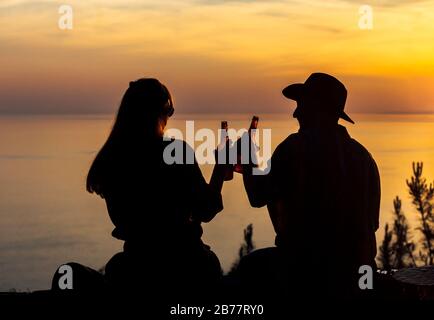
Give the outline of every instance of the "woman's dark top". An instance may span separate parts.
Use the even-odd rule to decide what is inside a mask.
[[[151,247],[172,246],[199,243],[202,233],[201,222],[208,222],[223,208],[221,193],[207,184],[194,157],[194,151],[182,140],[165,141],[161,138],[157,138],[142,146],[119,146],[112,155],[107,155],[108,163],[103,169],[108,171],[102,175],[104,177],[102,194],[105,199],[110,217],[115,227],[112,233],[114,237],[126,241],[126,244],[136,244],[140,246],[145,243]],[[183,150],[183,163],[166,164],[163,158],[164,150],[170,143],[174,143]],[[186,155],[190,152],[194,160],[194,164],[186,164]]]

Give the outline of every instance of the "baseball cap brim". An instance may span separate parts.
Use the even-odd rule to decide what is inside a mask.
[[[286,98],[297,101],[301,101],[305,95],[306,88],[304,83],[296,83],[296,84],[292,84],[288,86],[282,90],[282,93]],[[355,123],[343,110],[339,115],[340,118],[353,124],[355,124]]]

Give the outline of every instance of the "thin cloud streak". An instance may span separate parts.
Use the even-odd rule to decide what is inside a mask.
[[[402,9],[398,6],[375,11],[375,28],[371,32],[358,29],[358,4],[354,1],[211,1],[199,0],[169,1],[91,0],[87,1],[70,1],[75,13],[74,29],[70,32],[57,29],[57,1],[44,1],[32,2],[39,10],[29,10],[32,1],[5,1],[0,6],[0,28],[5,31],[0,34],[1,64],[0,85],[0,113],[99,113],[114,112],[127,83],[131,80],[144,76],[154,76],[162,79],[174,93],[180,110],[187,112],[242,112],[251,110],[277,112],[287,109],[286,101],[281,98],[280,88],[293,81],[302,81],[311,73],[319,70],[335,74],[347,80],[352,96],[349,107],[356,111],[389,111],[428,110],[434,105],[434,62],[431,57],[434,47],[434,29],[432,23],[434,4],[430,1],[415,2],[420,8],[408,9],[409,1],[401,1]],[[411,94],[417,88],[416,83],[422,83],[417,97]],[[355,80],[352,75],[361,76]]]

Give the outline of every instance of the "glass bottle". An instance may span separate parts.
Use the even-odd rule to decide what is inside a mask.
[[[258,127],[259,118],[257,116],[253,116],[248,132],[248,153],[249,165],[253,166],[253,167],[257,166],[257,161],[254,161],[257,159],[252,159],[252,147],[256,147],[255,140],[255,134],[256,130]],[[243,173],[242,154],[242,141],[241,143],[242,138],[239,138],[236,143],[237,153],[237,162],[234,166],[234,171],[241,174]]]

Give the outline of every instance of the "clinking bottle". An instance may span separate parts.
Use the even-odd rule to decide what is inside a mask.
[[[229,158],[229,154],[231,146],[231,142],[228,136],[228,125],[227,121],[222,121],[221,124],[221,136],[220,143],[218,147],[218,151],[220,151],[224,149],[225,147],[225,158],[226,164],[229,164],[230,159]],[[225,178],[224,179],[225,181],[229,181],[233,179],[233,167],[228,165],[227,167],[228,169],[225,174]]]
[[[252,148],[256,148],[255,135],[256,130],[258,127],[259,118],[257,116],[253,116],[248,132],[248,154],[249,164],[252,168],[257,166],[257,161],[256,159],[252,159],[252,155],[256,153],[256,151],[252,153]],[[241,174],[243,173],[242,154],[242,146],[241,139],[243,138],[239,138],[236,143],[237,153],[237,162],[234,166],[234,171]]]

